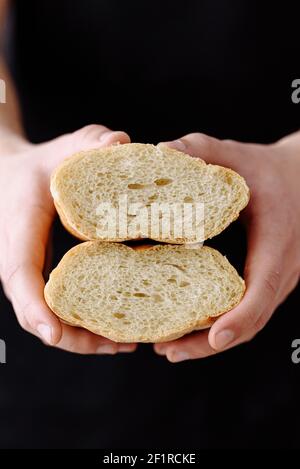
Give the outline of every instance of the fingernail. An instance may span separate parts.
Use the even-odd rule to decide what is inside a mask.
[[[40,335],[44,340],[46,342],[50,344],[52,343],[52,331],[51,327],[45,324],[40,324],[37,326],[37,330]]]
[[[106,344],[98,347],[96,351],[97,354],[116,354],[117,350],[117,349],[114,345]]]
[[[113,132],[111,131],[107,131],[103,132],[100,136],[100,141],[102,142],[106,140]]]
[[[186,146],[184,142],[180,139],[178,139],[170,142],[166,142],[167,145],[180,151],[184,151],[186,150]]]
[[[135,346],[131,344],[121,344],[123,345],[119,345],[118,351],[121,352],[128,353],[126,352],[131,352],[135,350]]]
[[[168,356],[169,361],[173,362],[174,363],[181,362],[190,359],[190,355],[186,352],[173,352],[173,353],[170,357],[170,359]]]
[[[216,349],[223,349],[231,343],[234,339],[234,332],[231,330],[228,329],[221,331],[215,335],[215,343]]]

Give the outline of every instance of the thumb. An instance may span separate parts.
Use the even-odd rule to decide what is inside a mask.
[[[226,141],[222,141],[204,134],[200,133],[192,133],[184,136],[179,139],[172,141],[167,142],[163,142],[163,144],[175,149],[183,152],[195,157],[201,158],[208,163],[216,164],[220,164],[225,166],[229,164],[230,153],[226,143]]]
[[[104,126],[95,124],[91,124],[84,127],[68,135],[71,144],[74,152],[91,149],[99,147],[106,146],[110,145],[114,143],[130,143],[130,138],[126,132],[120,131],[114,131]]]
[[[51,145],[51,158],[47,159],[51,167],[48,169],[52,170],[67,157],[75,153],[85,150],[104,147],[116,143],[130,143],[130,138],[126,132],[120,131],[114,131],[104,126],[95,124],[90,124],[72,133],[63,135],[45,144],[47,146]],[[55,151],[53,151],[53,144],[55,147]]]

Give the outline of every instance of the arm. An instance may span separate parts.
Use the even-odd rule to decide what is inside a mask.
[[[221,141],[202,134],[189,134],[169,145],[212,163],[230,167],[245,177],[251,192],[250,202],[243,214],[248,236],[248,251],[244,273],[247,289],[243,300],[236,308],[220,317],[209,331],[199,332],[168,343],[155,345],[156,352],[165,356],[172,362],[204,357],[232,347],[253,338],[266,324],[275,310],[295,287],[299,281],[300,269],[300,190],[299,182],[300,166],[300,131],[270,145],[247,144],[228,140]]]
[[[6,89],[6,104],[0,104],[0,152],[3,152],[7,149],[21,147],[25,142],[21,121],[21,117],[16,94],[13,83],[5,63],[1,46],[3,42],[4,29],[5,21],[9,5],[9,0],[2,0],[0,3],[0,78],[5,81]]]
[[[113,132],[104,126],[92,125],[42,144],[34,145],[27,141],[23,133],[18,102],[12,81],[6,68],[0,50],[0,77],[6,81],[6,104],[0,104],[0,217],[1,221],[0,240],[0,276],[5,292],[11,301],[19,322],[24,329],[40,338],[46,343],[69,351],[88,354],[93,353],[113,353],[131,351],[135,349],[135,344],[117,344],[87,331],[62,324],[46,305],[43,293],[44,288],[43,269],[48,238],[55,212],[49,189],[50,174],[58,163],[73,152],[108,145],[117,141],[121,143],[130,141],[128,135],[123,132]],[[1,0],[0,5],[0,37],[4,23],[8,5],[8,0]]]

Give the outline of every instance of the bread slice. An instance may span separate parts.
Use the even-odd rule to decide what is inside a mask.
[[[244,293],[245,284],[225,257],[215,250],[206,246],[194,249],[176,245],[159,245],[141,250],[135,250],[123,244],[94,241],[79,244],[70,250],[53,271],[45,288],[45,299],[51,309],[64,321],[72,325],[82,327],[117,342],[159,342],[172,340],[192,331],[211,326],[217,316],[231,309],[239,303]]]
[[[58,212],[65,227],[73,234],[83,240],[126,241],[124,240],[149,238],[159,241],[180,244],[191,242],[203,241],[216,235],[222,231],[234,220],[238,217],[240,211],[247,205],[249,198],[249,190],[243,178],[230,169],[215,165],[206,164],[203,160],[189,156],[166,146],[134,143],[119,145],[78,153],[67,159],[56,169],[51,179],[51,192]],[[189,204],[194,211],[199,204],[204,204],[204,225],[201,233],[201,222],[193,221],[195,230],[188,233],[184,227],[179,234],[173,226],[178,217],[170,210],[170,230],[164,233],[157,223],[155,232],[151,228],[151,206],[165,204],[171,207],[178,203],[182,212],[184,204]],[[126,197],[128,211],[125,232],[119,229],[119,220],[114,221],[118,213],[120,196]],[[108,203],[111,208],[108,217],[110,222],[115,223],[115,232],[109,232],[102,229],[106,225],[104,212],[99,211],[99,205]],[[147,226],[138,223],[137,212],[131,209],[135,204],[147,211]]]

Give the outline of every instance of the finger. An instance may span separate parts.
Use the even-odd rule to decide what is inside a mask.
[[[83,329],[63,324],[62,325],[63,330],[61,340],[55,346],[59,348],[71,352],[81,354],[115,354],[119,352],[129,353],[135,351],[137,347],[137,344],[129,343],[117,343],[88,331]]]
[[[130,138],[126,132],[122,131],[114,131],[104,126],[95,124],[91,124],[84,127],[68,135],[71,141],[71,144],[73,147],[74,152],[83,150],[84,149],[91,149],[97,147],[107,146],[116,143],[130,143]]]
[[[202,358],[212,355],[217,354],[216,350],[211,347],[208,341],[208,331],[202,331],[189,334],[181,338],[174,341],[163,343],[159,343],[154,345],[154,350],[160,355],[165,355],[170,362],[175,363],[180,362],[186,360]]]
[[[253,163],[253,159],[264,153],[264,159],[257,157],[261,166],[264,160],[267,167],[268,150],[266,146],[259,146],[259,152],[256,144],[246,144],[230,140],[220,140],[201,133],[193,133],[184,136],[177,140],[163,143],[173,148],[177,149],[193,156],[203,159],[206,163],[220,165],[235,170],[246,178],[249,184],[253,181],[257,180],[257,166]]]
[[[52,221],[52,217],[40,207],[36,206],[27,207],[26,217],[20,210],[20,215],[14,217],[14,229],[7,232],[7,246],[5,254],[5,262],[2,274],[2,280],[6,291],[13,304],[18,319],[22,327],[28,330],[34,331],[36,335],[43,337],[44,340],[50,344],[55,344],[60,340],[62,331],[60,322],[57,318],[47,306],[44,300],[44,280],[42,275],[42,271],[45,257],[45,247],[47,243],[48,234]]]
[[[184,136],[179,139],[172,141],[160,143],[170,147],[186,153],[192,156],[200,158],[204,160],[209,163],[218,164],[222,164],[226,166],[228,163],[228,156],[229,156],[226,145],[221,141],[217,139],[201,133],[192,133]]]
[[[165,355],[170,362],[175,363],[183,361],[204,358],[208,357],[227,350],[238,344],[238,342],[234,342],[222,350],[218,351],[211,347],[208,340],[209,331],[194,332],[172,342],[155,344],[154,349],[158,355]]]
[[[249,337],[255,335],[267,322],[278,303],[278,294],[280,290],[282,279],[286,278],[282,268],[285,254],[284,233],[282,233],[282,222],[277,224],[276,220],[269,216],[262,217],[261,214],[257,214],[254,218],[250,227],[248,245],[248,253],[245,270],[245,277],[247,289],[244,298],[238,306],[218,319],[211,328],[209,335],[209,342],[212,347],[217,350],[221,350],[233,343],[241,343]]]
[[[94,124],[90,124],[74,132],[60,137],[45,144],[53,146],[54,142],[56,145],[57,151],[51,153],[51,158],[45,159],[43,163],[47,168],[50,172],[67,157],[75,153],[85,150],[104,147],[118,143],[122,144],[130,142],[130,138],[127,133],[120,131],[113,131],[105,126]]]
[[[294,271],[291,271],[287,276],[281,284],[281,285],[278,291],[277,297],[278,301],[278,306],[284,302],[292,291],[296,288],[299,282],[299,273]],[[288,263],[286,263],[287,271],[289,270],[291,265],[291,261]]]

